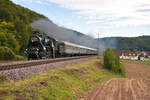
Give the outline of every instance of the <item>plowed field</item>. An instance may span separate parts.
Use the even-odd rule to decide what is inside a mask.
[[[127,78],[114,78],[110,79],[106,82],[103,84],[101,84],[93,89],[93,90],[89,92],[84,100],[150,100],[150,65],[141,63],[142,64],[138,63],[131,62],[129,63],[124,63],[125,69],[126,67]]]

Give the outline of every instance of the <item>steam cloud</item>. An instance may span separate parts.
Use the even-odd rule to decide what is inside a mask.
[[[79,34],[75,32],[72,30],[67,29],[59,26],[53,23],[51,20],[47,19],[41,19],[32,23],[32,27],[36,30],[40,30],[38,31],[44,32],[51,37],[55,38],[57,40],[67,41],[73,43],[74,43],[85,46],[92,48],[98,48],[98,44],[100,48],[100,51],[104,51],[106,48],[111,47],[115,48],[114,44],[112,44],[116,42],[115,39],[111,40],[112,41],[105,40],[105,41],[102,39],[99,40],[100,43],[98,43],[97,39],[95,39],[86,35],[82,34]]]
[[[116,49],[117,47],[118,40],[114,37],[110,37],[112,38],[109,37],[107,38],[102,38],[98,40],[100,44],[99,47],[100,45],[100,51],[102,52],[106,50],[108,48],[112,48]]]

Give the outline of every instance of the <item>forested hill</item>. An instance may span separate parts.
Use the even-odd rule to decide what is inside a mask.
[[[32,30],[31,24],[32,22],[41,18],[45,18],[45,16],[39,14],[26,8],[20,6],[13,3],[12,1],[8,0],[0,0],[0,48],[7,47],[11,49],[14,53],[19,55],[23,55],[23,51],[24,51],[27,45],[28,41],[29,38],[32,33],[33,29]]]
[[[113,47],[119,50],[128,50],[135,51],[133,50],[140,51],[150,51],[150,36],[141,36],[137,37],[114,37],[102,38],[100,39],[100,43],[105,43],[103,44],[107,47]]]

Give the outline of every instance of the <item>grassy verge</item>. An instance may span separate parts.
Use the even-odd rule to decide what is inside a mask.
[[[89,90],[95,85],[100,82],[104,82],[105,80],[106,79],[114,77],[123,77],[120,75],[118,75],[114,73],[112,73],[104,69],[98,68],[98,64],[97,63],[101,60],[95,59],[97,60],[93,60],[80,63],[75,65],[69,66],[67,66],[64,68],[55,69],[45,73],[42,73],[32,78],[17,82],[8,82],[8,81],[0,83],[0,100],[75,100],[84,96],[85,93]]]

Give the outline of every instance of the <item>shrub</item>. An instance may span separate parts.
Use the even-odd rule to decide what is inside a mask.
[[[15,54],[10,48],[6,47],[0,47],[0,60],[26,60],[26,58],[22,56],[18,55]]]
[[[15,60],[26,60],[26,58],[22,56],[19,55],[15,55]]]
[[[5,34],[6,33],[4,33],[0,31],[0,46],[5,46],[7,43],[7,38]]]
[[[139,61],[141,57],[145,57],[143,53],[138,56],[138,59]]]
[[[121,65],[120,59],[116,51],[116,50],[109,48],[104,52],[104,67],[116,73],[118,73],[124,76],[126,75],[125,72],[125,70],[122,64]]]
[[[6,47],[0,47],[0,60],[11,60],[15,59],[15,54],[10,48]]]
[[[7,76],[1,75],[0,76],[0,83],[5,82],[3,81],[8,81],[9,80]]]

